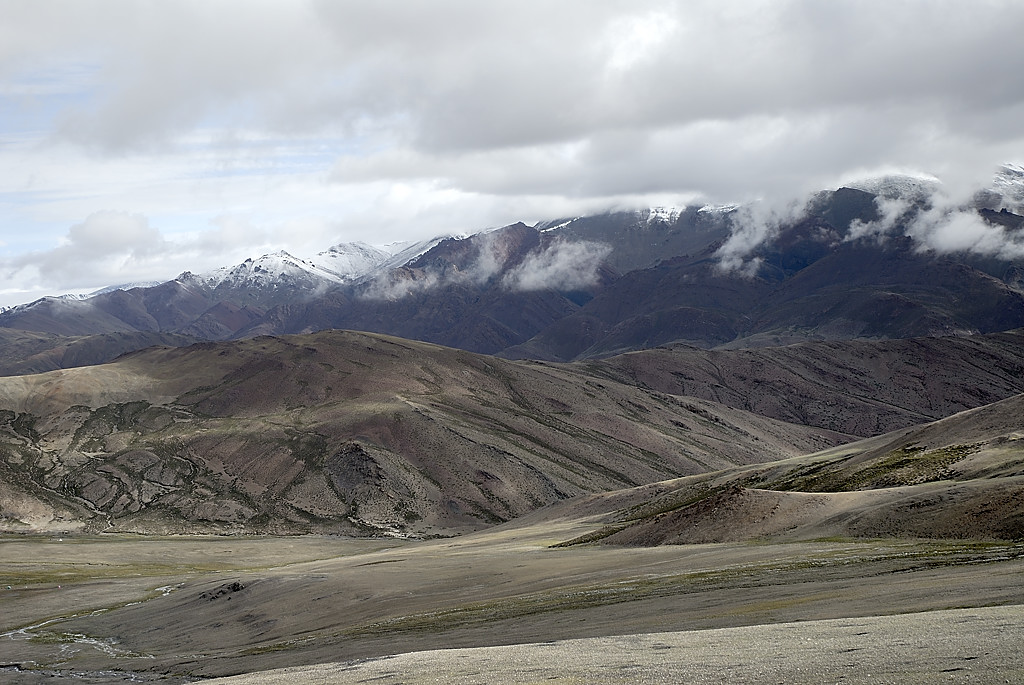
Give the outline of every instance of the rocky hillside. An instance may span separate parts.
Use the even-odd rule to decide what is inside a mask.
[[[73,529],[172,532],[225,531],[292,533],[311,531],[353,534],[451,534],[500,522],[567,497],[795,455],[848,440],[848,436],[821,429],[790,425],[706,401],[675,396],[592,375],[580,368],[505,361],[447,348],[369,334],[327,332],[304,336],[203,344],[185,348],[154,348],[102,365],[0,380],[2,522],[5,530]]]
[[[805,454],[896,426],[904,426],[1022,392],[1021,334],[876,343],[818,343],[775,349],[712,352],[690,348],[655,350],[573,365],[510,361],[374,334],[326,332],[315,334],[148,349],[103,365],[0,379],[2,524],[6,530],[70,529],[175,532],[213,531],[450,534],[504,521],[565,498]]]
[[[829,341],[742,350],[706,350],[678,345],[636,352],[585,364],[592,372],[609,374],[612,378],[672,394],[698,397],[780,420],[867,437],[932,421],[1024,392],[1024,329],[1001,333],[959,337],[932,337],[882,341]]]
[[[766,465],[743,467],[580,499],[546,515],[571,517],[607,512],[594,530],[563,544],[658,545],[768,539],[777,541],[831,538],[873,538],[1024,539],[1024,422],[1024,395],[1017,396],[935,422],[810,455]]]

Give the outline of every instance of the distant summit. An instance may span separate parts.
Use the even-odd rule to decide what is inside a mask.
[[[180,341],[231,339],[343,329],[377,332],[505,357],[565,361],[606,356],[674,343],[706,348],[749,348],[812,340],[879,339],[990,333],[1024,326],[1024,215],[1013,211],[1024,196],[1024,168],[1006,166],[989,189],[967,204],[951,204],[935,178],[890,175],[819,193],[780,212],[767,205],[709,205],[648,207],[493,228],[471,234],[377,247],[361,243],[339,243],[307,259],[279,251],[200,274],[186,272],[173,281],[155,285],[120,286],[83,297],[47,298],[0,312],[0,328],[57,336],[123,335],[140,332],[178,335]]]

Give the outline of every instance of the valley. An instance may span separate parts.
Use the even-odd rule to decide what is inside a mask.
[[[713,543],[651,547],[552,547],[552,542],[576,538],[592,525],[592,520],[544,517],[449,540],[395,542],[276,538],[117,538],[70,540],[1,540],[5,559],[21,558],[50,574],[40,574],[31,588],[8,590],[3,601],[17,612],[6,615],[0,650],[4,671],[22,682],[51,682],[54,676],[90,682],[190,682],[195,678],[251,673],[250,682],[272,682],[257,674],[268,669],[377,658],[412,651],[536,643],[606,636],[651,636],[672,630],[695,636],[726,627],[800,625],[809,627],[822,619],[857,618],[921,612],[944,612],[955,607],[1013,606],[1023,603],[1024,550],[1019,543],[888,539],[834,539],[797,542]],[[1020,615],[1010,612],[1001,623],[1003,638],[1020,637]],[[362,663],[354,674],[352,664],[336,671],[332,682],[354,682]],[[1020,674],[1021,663],[1001,653],[1006,676]],[[965,664],[946,653],[932,673]],[[460,666],[456,659],[435,667],[433,677]],[[602,665],[603,652],[586,658],[590,667]],[[178,568],[160,567],[156,560],[177,559]],[[15,566],[7,561],[0,570],[6,582]],[[990,652],[973,642],[974,655]],[[852,674],[856,659],[840,672]],[[84,572],[78,559],[90,560]]]
[[[76,298],[47,298],[0,313],[0,679],[23,683],[193,682],[224,677],[239,685],[319,678],[323,682],[478,682],[481,672],[510,681],[671,682],[682,671],[696,682],[781,680],[873,682],[870,672],[901,682],[1020,680],[1024,665],[1017,652],[986,648],[1024,638],[1024,297],[1016,260],[1005,257],[928,252],[901,230],[928,207],[910,204],[895,228],[882,226],[883,195],[842,187],[824,193],[742,256],[728,252],[750,218],[742,208],[651,209],[510,226],[388,250],[339,244],[309,262],[281,252],[202,274]],[[1020,215],[978,206],[969,211],[1003,231],[1020,231]],[[932,642],[892,637],[927,630]]]
[[[725,631],[796,626],[824,640],[856,621],[925,621],[957,646],[941,652],[912,651],[894,667],[874,652],[849,659],[844,669],[815,651],[786,664],[762,663],[745,683],[776,668],[857,677],[869,666],[928,679],[948,672],[1017,678],[1024,666],[1017,658],[979,651],[983,635],[1024,636],[1017,607],[1024,603],[1024,432],[1017,331],[976,338],[818,344],[735,352],[673,347],[569,365],[505,360],[378,335],[337,331],[140,351],[110,364],[3,379],[5,469],[0,547],[0,673],[21,682],[185,682],[247,673],[239,683],[275,683],[301,672],[350,683],[382,666],[378,677],[471,682],[475,668],[512,669],[508,682],[529,682],[538,672],[559,678],[588,640],[613,638],[620,642],[574,668],[613,683],[624,668],[663,670],[674,661],[644,656],[654,638],[679,651]],[[832,418],[799,424],[776,419],[813,406],[812,395],[829,404]],[[979,629],[966,643],[953,627],[960,611],[976,608]],[[421,672],[415,664],[437,650],[470,650]],[[812,424],[822,423],[867,431],[886,422],[899,428],[863,438]],[[772,632],[736,633],[751,650]],[[387,670],[391,654],[409,654],[407,670]],[[912,358],[925,365],[916,381],[899,366]],[[966,404],[974,407],[931,421],[914,420]],[[535,650],[567,651],[557,667]],[[517,652],[476,652],[481,647],[513,646]],[[928,352],[915,357],[901,352],[900,344]],[[869,401],[860,386],[881,388]],[[700,379],[716,367],[715,384]]]
[[[1024,80],[1024,3],[902,0],[895,2],[426,2],[23,0],[0,2],[0,478],[0,685],[558,684],[673,685],[1024,683]]]

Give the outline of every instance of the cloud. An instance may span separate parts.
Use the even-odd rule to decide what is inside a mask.
[[[378,274],[367,284],[360,296],[370,299],[396,300],[441,286],[456,284],[466,284],[480,287],[502,271],[504,264],[496,232],[477,234],[467,243],[473,251],[473,255],[469,262],[460,268],[456,265],[441,267],[432,264],[422,268],[400,268]]]
[[[499,286],[512,291],[530,291],[547,289],[571,291],[595,285],[599,279],[599,268],[612,249],[610,245],[589,241],[558,241],[532,251],[516,266],[506,271],[507,262],[503,255],[500,230],[475,236],[471,240],[475,252],[471,260],[462,268],[451,266],[442,268],[432,265],[417,269],[401,268],[378,275],[365,286],[361,296],[371,299],[395,300],[443,286],[462,284],[480,287],[500,276]]]
[[[956,253],[969,253],[1009,260],[1024,258],[1024,235],[1019,231],[1011,233],[1004,226],[989,224],[974,209],[961,206],[936,205],[918,212],[907,225],[904,233],[915,240],[921,250],[931,250],[939,254]]]
[[[545,249],[531,253],[517,266],[506,274],[503,279],[503,285],[510,290],[525,291],[548,289],[563,291],[572,291],[594,286],[598,281],[598,270],[602,262],[611,253],[611,247],[606,244],[587,241],[570,242],[560,241],[552,244]]]
[[[40,281],[83,285],[94,283],[96,271],[128,275],[125,280],[134,280],[153,259],[158,259],[166,244],[159,232],[150,225],[144,216],[121,212],[101,211],[91,215],[82,222],[72,226],[61,244],[51,250],[29,253],[8,261],[4,270],[10,273],[35,272]]]
[[[749,277],[755,276],[762,260],[753,255],[758,248],[773,241],[784,227],[798,221],[806,215],[809,198],[781,203],[757,202],[741,206],[730,214],[732,229],[729,236],[715,254],[720,269],[727,272],[738,271]]]
[[[52,59],[56,43],[90,56],[104,85],[88,100],[66,109],[59,135],[109,151],[173,143],[179,134],[216,122],[282,133],[314,130],[444,154],[569,143],[623,130],[666,131],[706,124],[730,127],[745,121],[793,120],[811,138],[847,127],[845,139],[867,143],[872,155],[884,155],[885,146],[869,143],[908,139],[919,154],[925,138],[952,134],[963,141],[1019,139],[1012,115],[1024,101],[1024,94],[998,84],[1014,82],[1022,63],[1016,40],[1024,20],[1024,8],[1013,2],[966,3],[949,0],[820,4],[806,0],[752,1],[738,3],[592,0],[570,0],[553,5],[537,1],[487,3],[446,0],[394,9],[386,3],[275,3],[183,1],[142,5],[83,1],[63,4],[80,21],[76,27],[46,21],[53,12],[25,8],[10,20],[39,32]],[[799,159],[775,158],[792,170],[799,169]],[[25,40],[12,52],[37,53]],[[870,129],[874,111],[883,126]]]
[[[900,169],[942,178],[947,187],[975,192],[1002,162],[1024,162],[1024,90],[1018,86],[1024,63],[1018,40],[1024,25],[1024,4],[1010,0],[740,0],[610,0],[516,1],[436,0],[429,3],[361,3],[320,0],[181,0],[148,4],[124,0],[11,1],[0,4],[0,140],[9,163],[0,172],[0,225],[30,227],[55,242],[70,225],[104,208],[150,217],[170,244],[199,243],[196,233],[221,231],[215,216],[246,217],[270,233],[252,232],[252,250],[269,241],[298,253],[317,240],[391,240],[590,212],[667,196],[720,203],[802,197],[861,170]],[[761,222],[737,234],[724,254],[743,266],[747,247],[769,237],[771,225]]]
[[[851,223],[844,241],[850,242],[861,240],[871,240],[879,244],[884,244],[888,236],[899,223],[905,223],[913,213],[913,198],[901,197],[886,197],[881,195],[876,197],[875,202],[879,215],[877,220],[866,222],[856,218]]]
[[[369,282],[361,293],[361,297],[373,300],[384,300],[393,301],[430,290],[442,283],[442,278],[434,271],[419,272],[408,270],[394,270],[378,275]]]
[[[260,255],[277,249],[268,237],[271,231],[253,224],[243,217],[225,215],[214,220],[215,228],[192,235],[168,237],[143,215],[117,211],[103,210],[91,214],[82,221],[71,226],[55,246],[0,259],[0,304],[14,304],[46,294],[82,293],[108,286],[127,283],[170,280],[185,270],[204,271],[244,260],[255,246]]]
[[[967,253],[1009,260],[1024,258],[1024,233],[991,223],[985,220],[976,207],[975,198],[948,194],[943,184],[932,182],[895,178],[893,186],[903,194],[878,195],[874,201],[880,217],[872,222],[853,221],[844,240],[850,242],[867,239],[883,246],[893,235],[911,237],[919,251],[931,251],[938,254]],[[1016,169],[1011,169],[993,186],[1006,194],[985,193],[984,197],[998,205],[1010,204],[1015,207],[1021,186],[1009,182],[1016,174]]]

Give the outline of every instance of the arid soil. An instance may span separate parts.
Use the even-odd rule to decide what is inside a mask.
[[[567,544],[603,543],[636,546],[739,541],[755,539],[802,540],[836,537],[865,538],[952,538],[968,540],[1024,539],[1024,397],[1020,395],[932,423],[808,455],[766,464],[744,466],[571,500],[548,510],[598,514],[594,529]]]
[[[212,685],[290,685],[296,682],[337,685],[372,682],[384,685],[442,683],[465,685],[484,683],[604,683],[612,685],[658,685],[728,683],[750,684],[839,682],[852,684],[1013,683],[1024,681],[1024,655],[1019,648],[1024,635],[1024,607],[1016,605],[886,616],[825,620],[732,628],[581,639],[486,648],[424,651],[377,659],[276,670],[207,681]]]
[[[416,542],[357,541],[322,538],[158,538],[108,537],[84,540],[5,539],[0,544],[4,607],[0,639],[0,664],[22,678],[90,673],[96,683],[171,678],[170,682],[388,655],[421,650],[490,646],[669,631],[684,631],[973,607],[1024,604],[1024,545],[1018,543],[942,540],[849,540],[678,545],[643,548],[600,546],[551,547],[594,528],[593,518],[567,519],[537,513],[519,522],[454,539]]]
[[[1015,330],[986,335],[869,341],[823,341],[757,349],[707,350],[678,345],[629,353],[597,362],[585,362],[583,366],[666,393],[702,398],[776,419],[867,437],[918,425],[1024,392],[1024,330]]]

